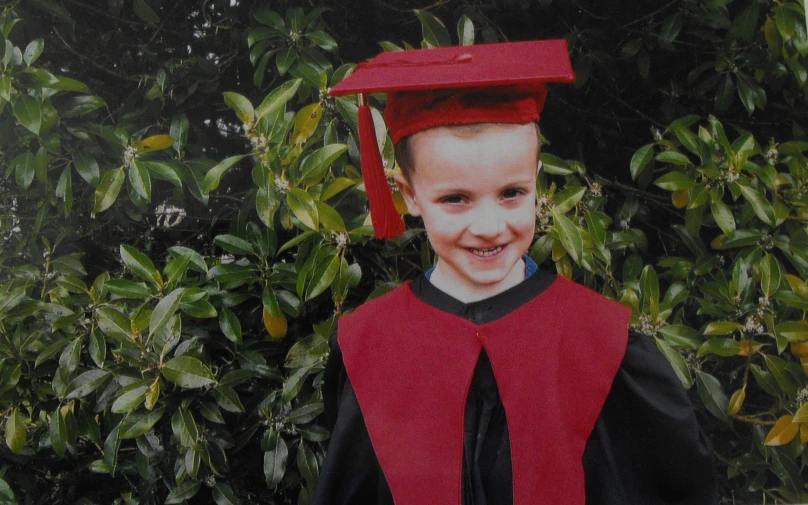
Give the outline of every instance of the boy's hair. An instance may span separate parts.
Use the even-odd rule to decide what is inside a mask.
[[[415,171],[413,155],[410,146],[411,135],[400,140],[394,147],[394,152],[396,161],[401,170],[403,175],[407,181],[411,181],[410,177]],[[512,124],[510,123],[474,123],[474,124],[450,126],[451,129],[457,132],[461,135],[474,135],[488,128],[492,125],[505,124]],[[541,151],[541,136],[539,122],[533,122],[536,132],[539,151]]]

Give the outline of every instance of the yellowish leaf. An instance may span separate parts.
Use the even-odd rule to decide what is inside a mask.
[[[392,195],[396,210],[401,215],[407,215],[409,214],[407,206],[402,194],[400,191],[394,191]]]
[[[733,394],[731,398],[728,406],[727,413],[731,416],[735,416],[740,410],[744,402],[746,393],[744,388],[738,390]]]
[[[149,137],[140,141],[134,146],[137,151],[142,152],[152,152],[167,149],[174,145],[175,139],[169,135],[161,134]]]
[[[792,291],[798,291],[798,289],[805,286],[805,282],[800,278],[792,274],[785,274],[784,276],[788,283]]]
[[[791,342],[790,345],[792,353],[797,356],[801,358],[808,357],[808,341],[802,341],[798,342]]]
[[[689,190],[677,190],[672,193],[672,202],[675,208],[681,209],[687,207],[689,200]]]
[[[743,340],[739,342],[741,349],[738,353],[738,355],[743,356],[750,356],[756,353],[762,348],[764,344],[757,342],[753,340]]]
[[[282,311],[279,316],[274,316],[264,308],[263,313],[263,321],[266,329],[272,339],[281,339],[285,337],[288,329],[287,321],[284,313]]]
[[[296,116],[294,129],[290,140],[290,144],[295,145],[302,145],[315,131],[322,117],[322,108],[319,103],[315,103],[301,109]]]
[[[808,443],[808,423],[800,423],[800,440],[802,444],[804,444]]]
[[[808,422],[808,403],[801,406],[797,411],[794,416],[792,422],[795,423],[803,423]]]
[[[772,429],[767,436],[765,441],[765,445],[770,446],[777,446],[784,445],[792,441],[798,434],[800,427],[799,423],[793,423],[793,416],[789,415],[785,415],[779,418]]]
[[[800,360],[802,368],[805,374],[808,375],[808,356],[804,357],[800,357]]]

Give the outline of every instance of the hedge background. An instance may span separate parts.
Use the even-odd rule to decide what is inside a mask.
[[[358,161],[355,101],[327,98],[325,90],[379,50],[557,37],[568,39],[579,81],[575,86],[553,86],[543,117],[544,146],[536,243],[530,253],[538,262],[633,307],[633,326],[656,342],[690,392],[703,426],[713,442],[725,499],[738,503],[807,501],[805,444],[808,440],[808,286],[806,117],[808,36],[803,2],[788,0],[569,1],[307,2],[108,0],[23,0],[0,2],[0,434],[0,503],[308,503],[329,441],[319,421],[321,373],[328,353],[327,336],[340,314],[422,272],[435,260],[416,219],[403,239],[388,244],[370,239]],[[389,167],[394,167],[390,139],[381,128],[377,136]]]

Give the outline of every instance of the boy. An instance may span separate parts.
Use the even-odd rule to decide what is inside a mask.
[[[463,504],[716,504],[717,488],[709,451],[684,391],[667,362],[646,337],[628,335],[628,309],[563,278],[539,271],[526,254],[534,235],[536,215],[536,179],[540,146],[537,123],[546,94],[544,82],[574,80],[565,41],[540,41],[382,54],[331,90],[332,95],[389,91],[385,114],[403,174],[395,178],[412,215],[422,217],[431,244],[439,258],[434,270],[341,318],[326,372],[323,394],[328,414],[336,420],[314,501],[317,505],[336,504],[458,505]],[[403,228],[391,202],[367,106],[360,106],[360,134],[363,170],[375,232],[385,238],[395,237]]]

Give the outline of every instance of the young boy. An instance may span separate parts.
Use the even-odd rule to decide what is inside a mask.
[[[717,488],[710,452],[681,384],[649,338],[628,334],[629,311],[621,305],[560,277],[543,272],[525,255],[534,237],[536,214],[536,182],[540,146],[537,122],[546,94],[544,82],[574,80],[565,41],[540,41],[382,54],[331,90],[332,95],[388,91],[385,115],[403,174],[395,178],[412,215],[422,217],[428,237],[439,259],[432,271],[341,318],[326,371],[323,393],[328,415],[336,422],[314,500],[316,504],[406,505],[515,504],[717,504]],[[363,169],[376,234],[391,239],[403,230],[392,204],[366,105],[359,108]]]

